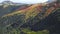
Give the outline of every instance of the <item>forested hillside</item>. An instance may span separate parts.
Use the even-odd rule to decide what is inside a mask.
[[[17,6],[13,5],[15,6],[10,6],[10,5],[7,7],[0,6],[0,33],[3,34],[59,34],[60,32],[60,28],[59,30],[60,26],[59,28],[60,20],[60,18],[56,18],[59,16],[60,16],[60,2],[56,2],[58,1],[46,4],[45,3],[41,4],[40,3],[31,5],[21,5]]]

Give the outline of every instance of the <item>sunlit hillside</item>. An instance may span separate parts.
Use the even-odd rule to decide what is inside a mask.
[[[3,28],[9,28],[10,29],[10,27],[13,27],[13,29],[16,27],[16,28],[20,28],[24,24],[30,21],[31,19],[34,19],[37,16],[37,18],[40,20],[37,20],[38,23],[43,18],[43,15],[44,15],[42,11],[42,5],[41,4],[35,4],[25,9],[22,10],[18,10],[8,14],[3,15],[0,20],[1,20],[0,22],[1,22],[1,26],[3,26]],[[32,24],[31,25],[36,24],[33,22],[31,20]],[[42,14],[39,16],[40,13]],[[17,25],[15,26],[15,24]],[[4,23],[6,23],[4,24]],[[38,15],[38,16],[37,15]],[[41,17],[41,18],[40,18]],[[3,21],[2,20],[3,20]],[[18,24],[18,25],[17,24]]]
[[[58,27],[55,29],[55,26],[59,25],[59,21],[58,22],[56,17],[57,17],[57,14],[58,16],[60,15],[60,12],[59,12],[60,11],[60,3],[58,2],[47,3],[47,4],[45,3],[40,4],[39,2],[38,4],[33,4],[33,5],[22,5],[22,6],[9,6],[9,7],[3,7],[2,5],[1,8],[0,8],[1,10],[0,11],[2,12],[0,14],[2,14],[0,18],[0,32],[1,34],[51,34],[53,32],[53,34],[56,33],[59,31],[57,30],[58,29]],[[9,11],[9,12],[8,11]],[[58,14],[59,14],[59,15]],[[57,22],[57,23],[56,23]],[[55,30],[55,31],[54,31]]]

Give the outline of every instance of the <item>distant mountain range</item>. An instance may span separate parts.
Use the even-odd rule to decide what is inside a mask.
[[[0,3],[0,5],[25,5],[27,3],[17,3],[10,1],[4,1]],[[50,3],[56,1],[54,0],[49,0],[45,3]]]
[[[10,1],[4,1],[0,3],[0,5],[24,5],[24,3],[17,3]]]
[[[30,6],[31,6],[31,4],[27,4],[19,3],[15,3],[11,1],[5,1],[1,3],[0,4],[0,17],[5,14],[7,14],[19,9],[20,10],[24,9]]]

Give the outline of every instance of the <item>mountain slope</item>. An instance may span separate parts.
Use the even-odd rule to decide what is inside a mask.
[[[11,29],[16,28],[21,28],[19,27],[26,23],[31,19],[32,19],[36,16],[41,12],[40,7],[41,9],[41,5],[39,4],[35,4],[37,5],[30,6],[29,8],[21,10],[16,11],[9,14],[7,14],[1,17],[0,21],[1,23],[0,24],[3,29],[2,28],[3,31],[7,29],[8,27],[9,29],[10,30],[11,25],[13,28]],[[38,9],[40,10],[37,10]]]
[[[20,8],[20,10],[24,9],[30,6],[31,5],[17,5],[19,6],[13,5],[8,5],[7,7],[3,7],[6,5],[2,5],[1,7],[0,5],[1,10],[0,8],[0,17],[6,14],[8,14],[13,12]]]
[[[51,13],[50,11],[51,8],[44,13],[44,12],[42,12],[42,5],[39,4],[36,4],[29,7],[29,8],[23,10],[19,10],[15,12],[12,12],[12,13],[2,16],[1,20],[2,20],[2,18],[4,18],[3,21],[1,21],[3,23],[6,22],[6,26],[10,24],[10,25],[14,23],[17,23],[17,22],[20,23],[20,26],[32,19],[36,16],[39,15],[38,17],[40,21],[42,18],[45,18],[47,16]],[[51,11],[54,9],[53,6]],[[39,14],[41,14],[40,16]],[[9,20],[7,21],[7,20]],[[5,21],[4,20],[5,20]],[[4,22],[3,21],[4,21]],[[5,26],[5,25],[4,26]]]
[[[13,31],[14,29],[17,30],[17,29],[20,30],[18,29],[22,30],[21,27],[26,27],[24,28],[30,27],[34,27],[34,26],[37,22],[39,24],[40,22],[41,21],[55,11],[52,10],[54,10],[60,7],[60,6],[56,6],[53,2],[51,6],[51,4],[47,5],[43,6],[45,5],[37,4],[35,4],[25,9],[21,10],[19,10],[19,9],[11,13],[3,15],[0,19],[0,24],[2,28],[0,29],[6,30],[4,29],[8,30],[12,29]],[[59,5],[58,3],[57,5]],[[37,26],[36,25],[36,27],[37,27]],[[11,32],[11,31],[10,30],[10,32]],[[39,25],[38,25],[38,26],[39,26]]]

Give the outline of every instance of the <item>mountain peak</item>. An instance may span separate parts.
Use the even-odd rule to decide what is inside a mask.
[[[13,4],[13,2],[11,1],[3,1],[2,4]]]
[[[17,3],[10,1],[6,1],[8,0],[1,2],[0,5],[24,5],[24,3]]]

